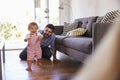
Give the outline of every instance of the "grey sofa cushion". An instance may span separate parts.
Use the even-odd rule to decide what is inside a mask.
[[[103,16],[97,18],[96,23],[101,23],[102,19],[103,21]]]
[[[98,17],[99,16],[95,16],[91,17],[81,18],[75,19],[75,22],[82,22],[82,25],[81,25],[77,27],[81,27],[87,29],[86,36],[87,37],[92,37],[92,24],[96,22],[96,20]]]
[[[76,49],[74,50],[82,51],[88,53],[90,53],[92,50],[92,38],[84,37],[67,37],[69,38],[65,38],[63,41],[63,45],[69,48]]]
[[[120,22],[120,20],[118,18],[120,15],[120,10],[113,10],[115,11],[111,11],[107,13],[106,13],[101,22],[104,23],[112,23],[118,21]]]
[[[67,23],[65,22],[64,24],[63,31],[62,35],[66,35],[67,33],[68,32],[74,29],[76,29],[79,23],[79,22]]]
[[[55,25],[55,28],[54,33],[57,35],[61,35],[63,31],[63,25]]]

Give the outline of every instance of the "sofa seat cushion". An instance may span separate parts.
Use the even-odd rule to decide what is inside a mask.
[[[67,36],[57,35],[56,36],[55,43],[59,44],[63,44],[63,41],[66,37],[67,39]]]
[[[88,53],[92,52],[92,38],[82,37],[67,37],[69,38],[65,38],[63,41],[63,45],[70,48],[80,51],[82,51]]]

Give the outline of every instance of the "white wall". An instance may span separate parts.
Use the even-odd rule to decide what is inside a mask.
[[[94,16],[98,15],[96,16],[103,16],[108,12],[114,10],[119,9],[120,5],[119,7],[120,3],[119,4],[120,0],[71,0],[71,9],[72,7],[71,12],[71,21],[75,20],[74,19],[82,17]]]
[[[70,22],[71,18],[70,20],[71,17],[70,12],[70,0],[59,0],[59,4],[60,6],[62,2],[63,3],[62,8],[63,6],[63,9],[59,9],[59,13],[60,17],[59,16],[60,20],[59,19],[60,22],[58,23],[63,24],[65,23],[63,22]]]
[[[99,8],[98,15],[103,15],[107,12],[118,9],[120,8],[120,5],[119,0],[99,0]]]
[[[85,17],[89,16],[94,15],[96,14],[96,10],[97,10],[95,6],[97,6],[96,1],[97,0],[71,0],[71,5],[72,9],[71,13],[72,11],[71,18],[71,19],[74,18],[72,19],[76,18]]]
[[[58,11],[60,12],[59,16],[60,14],[60,23],[61,25],[65,23],[63,22],[73,22],[74,20],[74,19],[83,17],[96,16],[104,16],[107,12],[118,9],[120,8],[119,4],[120,6],[120,0],[60,0],[60,4],[62,1],[65,5],[64,4],[64,9]]]

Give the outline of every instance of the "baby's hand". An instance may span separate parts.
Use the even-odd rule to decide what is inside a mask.
[[[27,38],[23,40],[25,41],[26,42],[31,38]]]
[[[43,37],[43,35],[40,35],[38,37],[40,41]]]
[[[24,40],[26,43],[30,38],[30,34],[27,34]]]

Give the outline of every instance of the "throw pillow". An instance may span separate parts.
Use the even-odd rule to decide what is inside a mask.
[[[77,27],[79,23],[77,22],[71,23],[67,23],[65,22],[64,24],[63,31],[62,35],[66,35],[68,31],[72,30],[76,28],[77,28]]]
[[[85,34],[87,30],[87,29],[82,28],[78,28],[73,30],[72,30],[67,33],[66,36],[81,36]]]
[[[107,13],[106,14],[101,21],[101,23],[111,23],[115,22],[120,21],[118,18],[120,15],[120,10],[113,10],[115,11],[111,11]]]

